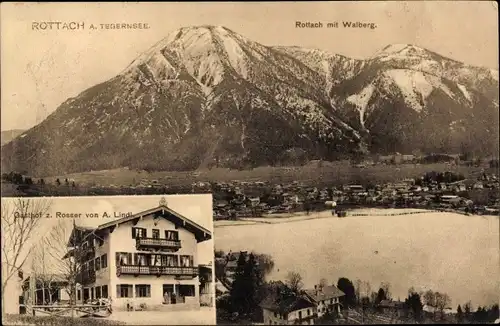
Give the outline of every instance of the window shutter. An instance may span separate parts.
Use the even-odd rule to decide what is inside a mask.
[[[132,227],[131,229],[132,233],[132,238],[135,239],[136,237],[136,228]]]
[[[145,238],[147,238],[147,229],[143,229],[143,233]]]
[[[189,257],[190,265],[192,268],[194,265],[194,259],[193,258],[195,257],[191,256]]]
[[[118,252],[115,253],[116,261],[116,266],[119,266],[120,264],[120,253]]]
[[[120,293],[121,295],[120,290],[120,285],[116,285],[116,292],[117,290],[116,294],[117,298],[120,298],[121,297]]]
[[[137,253],[134,253],[134,260],[133,264],[138,265],[139,262],[138,255]]]

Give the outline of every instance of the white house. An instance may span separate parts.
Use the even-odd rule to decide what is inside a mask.
[[[310,289],[304,291],[309,300],[316,305],[318,317],[322,316],[328,312],[333,312],[340,313],[341,311],[340,297],[346,295],[339,289],[333,285],[329,286],[325,286],[315,285],[314,289]]]
[[[159,206],[130,216],[126,216],[101,225],[96,228],[88,228],[74,227],[68,243],[69,251],[67,257],[78,255],[83,268],[77,280],[82,286],[76,293],[78,303],[101,298],[109,298],[114,310],[161,309],[170,309],[171,305],[200,306],[200,287],[197,251],[198,243],[209,240],[212,236],[210,231],[169,208],[161,201]]]

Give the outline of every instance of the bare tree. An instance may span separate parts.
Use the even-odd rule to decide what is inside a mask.
[[[445,293],[436,292],[435,295],[436,307],[439,311],[441,316],[441,319],[444,319],[444,311],[451,303],[451,298]]]
[[[42,294],[42,304],[48,303],[50,304],[54,303],[52,299],[54,295],[58,290],[56,286],[57,279],[55,274],[48,270],[47,267],[52,265],[50,258],[47,254],[45,245],[39,245],[34,248],[32,255],[32,272],[29,278],[33,278],[36,285],[36,291],[40,290]]]
[[[432,307],[433,313],[433,317],[435,320],[435,315],[437,307],[436,294],[436,293],[429,289],[423,294],[423,298],[424,302],[427,306]]]
[[[327,286],[328,285],[328,281],[324,278],[321,278],[319,282],[320,289],[321,288],[323,288]]]
[[[94,247],[92,242],[95,238],[99,238],[95,233],[90,230],[86,230],[78,227],[67,220],[60,220],[43,239],[44,244],[48,249],[48,251],[54,263],[54,268],[60,276],[67,284],[65,289],[69,296],[70,300],[70,305],[76,304],[76,294],[77,284],[84,285],[94,282],[95,276],[95,270],[85,263],[93,254]],[[84,241],[88,243],[88,247],[83,245]]]
[[[298,293],[301,289],[303,285],[302,278],[302,276],[297,272],[289,272],[287,276],[287,278],[286,282],[289,287],[293,292]]]
[[[355,292],[356,298],[358,305],[361,301],[362,287],[363,282],[359,279],[358,278],[355,282],[354,287],[355,285]]]
[[[40,222],[48,213],[52,204],[52,200],[45,198],[38,198],[34,199],[24,198],[12,199],[2,198],[2,225],[1,229],[2,251],[2,313],[5,313],[5,300],[7,285],[14,275],[17,275],[31,253],[33,247],[31,243],[31,239]]]

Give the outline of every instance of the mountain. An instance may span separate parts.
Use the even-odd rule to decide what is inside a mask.
[[[36,175],[50,175],[127,166],[132,168],[186,170],[216,164],[235,167],[287,163],[302,158],[334,159],[371,152],[409,151],[418,149],[428,151],[469,150],[486,150],[498,136],[498,71],[468,66],[412,45],[390,45],[367,60],[357,60],[315,49],[264,46],[221,26],[184,27],[173,32],[135,59],[118,75],[67,100],[45,120],[2,148],[2,168],[27,170]]]
[[[7,143],[11,141],[15,138],[21,135],[25,130],[19,129],[11,129],[13,130],[9,130],[1,131],[1,144],[2,146]]]

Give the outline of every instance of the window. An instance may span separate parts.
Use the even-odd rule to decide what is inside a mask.
[[[107,268],[107,254],[103,254],[101,257],[101,268]]]
[[[157,254],[151,254],[150,256],[150,260],[149,262],[151,266],[160,266],[161,264],[161,255]]]
[[[101,288],[102,287],[98,286],[95,288],[96,298],[97,299],[101,298]]]
[[[162,255],[161,258],[161,266],[165,266],[174,267],[178,266],[178,259],[176,255]]]
[[[108,287],[107,285],[103,285],[101,290],[102,298],[108,298],[109,294],[108,293]]]
[[[92,288],[94,287],[90,288],[90,291],[91,295],[90,293],[90,299],[93,300],[95,298],[94,293],[94,288]]]
[[[179,295],[184,297],[195,296],[195,286],[193,285],[185,285],[181,284],[180,286],[179,284]]]
[[[333,300],[334,302],[333,297],[330,301],[330,304],[333,304]]]
[[[101,262],[100,257],[97,257],[95,260],[95,269],[96,271],[100,270],[101,266]]]
[[[137,238],[146,238],[147,236],[147,230],[145,228],[141,228],[133,227],[132,230],[132,238],[136,239]]]
[[[178,231],[176,231],[166,230],[165,233],[165,238],[168,240],[178,240]]]
[[[152,237],[155,239],[159,239],[160,237],[160,230],[158,229],[153,229],[152,232]]]
[[[94,270],[94,260],[91,260],[88,262],[89,266],[89,270],[92,271]]]
[[[80,301],[81,299],[81,290],[77,290],[77,300]]]
[[[274,317],[277,317],[277,312],[274,312]]]
[[[117,287],[117,297],[120,298],[129,298],[133,297],[133,292],[132,294],[133,288],[134,287],[130,284],[118,284]]]
[[[135,265],[146,266],[147,264],[147,258],[146,254],[139,254],[135,253],[134,256],[134,261]]]
[[[310,309],[307,310],[307,314],[309,317],[310,313]]]
[[[193,262],[193,256],[183,255],[181,257],[180,255],[181,261],[181,267],[192,267],[194,265]]]
[[[127,265],[131,265],[133,264],[132,259],[132,253],[121,252],[117,252],[116,255],[116,262],[117,266]]]
[[[138,284],[136,285],[135,286],[135,296],[138,297],[151,297],[151,286],[147,284]]]

